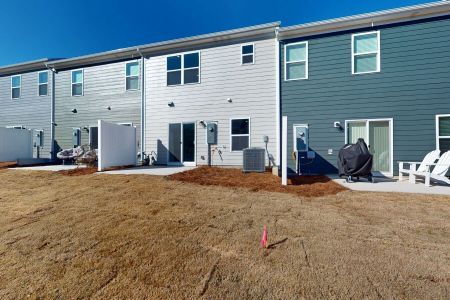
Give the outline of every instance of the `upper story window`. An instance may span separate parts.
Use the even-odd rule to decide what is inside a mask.
[[[242,45],[241,50],[241,63],[242,65],[247,64],[253,64],[254,62],[254,44],[248,44],[246,45]]]
[[[131,62],[126,64],[126,90],[138,90],[139,88],[139,62]]]
[[[352,74],[360,74],[376,72],[380,72],[380,35],[379,31],[374,32],[355,34],[352,35]]]
[[[437,115],[436,118],[436,149],[438,149],[442,151],[449,151],[450,149],[450,115]]]
[[[41,96],[47,96],[48,94],[48,71],[43,71],[38,73],[38,95]]]
[[[71,72],[71,86],[72,96],[82,96],[84,91],[83,92],[84,78],[84,71],[82,70],[75,70]]]
[[[11,76],[11,98],[14,99],[19,99],[21,94],[21,75]]]
[[[250,144],[250,120],[247,118],[240,118],[238,119],[231,119],[230,124],[231,122],[231,151],[241,151],[247,148],[249,148]]]
[[[188,53],[177,55],[167,57],[167,85],[177,85],[195,83],[200,83],[200,56],[199,52],[194,52],[192,53]]]
[[[287,44],[285,47],[285,81],[291,80],[308,79],[308,42],[298,42],[300,43]]]

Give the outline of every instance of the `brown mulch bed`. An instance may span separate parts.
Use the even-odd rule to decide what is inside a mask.
[[[263,191],[289,193],[305,197],[316,197],[328,195],[334,195],[348,189],[334,182],[326,176],[320,175],[305,175],[294,177],[289,180],[288,186],[282,186],[280,178],[268,172],[264,173],[243,173],[240,169],[232,168],[204,167],[200,167],[195,169],[180,173],[168,176],[168,179],[194,183],[202,185],[214,185],[228,187],[238,187],[247,188],[253,191]]]
[[[0,169],[4,169],[17,166],[17,162],[13,161],[15,162],[0,162]]]
[[[97,172],[97,167],[79,167],[79,168],[68,170],[63,170],[56,172],[58,173],[65,176],[79,176],[92,174]]]

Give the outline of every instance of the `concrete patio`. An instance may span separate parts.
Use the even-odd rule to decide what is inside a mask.
[[[384,192],[416,193],[421,194],[429,194],[450,195],[450,186],[436,183],[432,183],[432,187],[426,187],[423,182],[419,181],[415,184],[408,182],[407,178],[403,181],[399,182],[397,177],[391,178],[375,178],[375,183],[371,183],[364,179],[361,179],[361,181],[351,183],[347,183],[344,178],[339,178],[336,176],[328,176],[334,181],[352,190],[359,191]]]
[[[166,176],[182,172],[193,169],[196,167],[178,166],[142,166],[140,167],[136,167],[119,170],[105,171],[97,174],[104,174],[127,175],[149,175],[162,176]]]

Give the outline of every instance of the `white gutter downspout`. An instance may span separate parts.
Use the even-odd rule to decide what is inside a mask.
[[[51,72],[51,105],[50,128],[50,132],[51,148],[50,146],[51,152],[50,150],[52,160],[56,158],[55,147],[55,125],[56,127],[55,118],[55,76],[56,70],[53,68],[49,67],[47,63],[45,63],[45,67]]]
[[[279,26],[275,30],[275,44],[276,50],[275,48],[276,70],[275,72],[276,76],[275,78],[276,82],[276,139],[277,143],[276,156],[276,164],[279,169],[280,164],[281,146],[281,138],[280,129],[281,131],[280,125],[281,117],[280,84],[281,79],[280,70],[280,53],[279,30]]]
[[[146,98],[145,87],[145,58],[139,48],[136,48],[137,53],[138,52],[141,57],[141,84],[140,82],[141,90],[141,107],[140,116],[141,120],[140,124],[141,128],[140,141],[140,154],[141,152],[140,159],[141,163],[144,161],[145,157],[145,124],[145,106],[146,108],[145,102]]]

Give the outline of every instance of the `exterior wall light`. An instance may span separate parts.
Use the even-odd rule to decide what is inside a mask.
[[[75,108],[70,111],[75,114],[77,113],[77,109]]]
[[[174,107],[175,105],[173,101],[172,101],[167,104],[169,108],[170,107]]]

